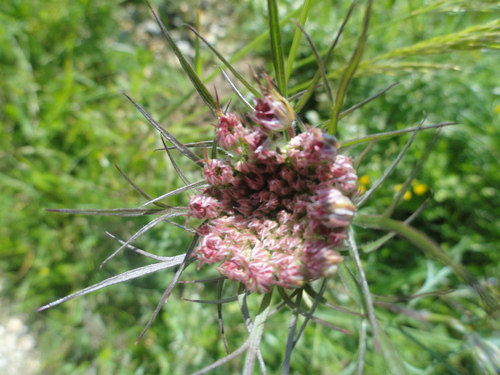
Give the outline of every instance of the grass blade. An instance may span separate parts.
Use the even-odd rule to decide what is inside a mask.
[[[397,157],[391,164],[384,172],[383,174],[373,185],[367,192],[360,196],[354,199],[354,203],[358,208],[362,206],[370,197],[383,183],[401,160],[408,150],[421,127],[418,127],[414,132],[414,133],[405,146],[401,151]]]
[[[392,200],[390,205],[386,209],[383,214],[385,216],[390,217],[394,211],[400,201],[410,186],[412,182],[431,153],[433,149],[437,142],[439,135],[439,129],[434,137],[429,141],[422,155],[410,174],[399,191],[397,193],[396,197]]]
[[[204,164],[200,157],[190,150],[183,144],[179,141],[169,132],[165,129],[148,114],[141,106],[128,96],[129,95],[124,94],[127,98],[141,113],[160,133],[160,134],[170,142],[184,155],[197,164],[201,166]]]
[[[296,112],[300,112],[304,106],[308,101],[312,95],[321,77],[321,73],[318,71],[310,82],[302,88],[306,88],[302,95],[300,99],[295,106],[294,109]],[[356,5],[356,0],[351,5],[332,44],[329,48],[325,56],[324,61],[325,65],[329,63],[334,50],[353,11]],[[299,90],[294,90],[294,92],[301,91]]]
[[[371,15],[371,10],[373,1],[369,0],[366,9],[362,32],[354,52],[348,65],[342,76],[337,92],[337,94],[330,119],[329,130],[329,134],[336,135],[340,111],[341,111],[347,92],[348,87],[361,60],[368,37],[368,31]]]
[[[235,69],[227,59],[225,59],[223,55],[214,48],[196,29],[189,25],[185,25],[194,33],[195,33],[198,38],[202,40],[217,57],[233,74],[252,94],[253,96],[257,97],[261,97],[261,93],[256,89],[252,86],[251,86],[249,82],[245,80],[241,74]]]
[[[198,93],[201,97],[205,103],[211,110],[215,115],[217,106],[215,100],[203,83],[192,67],[184,57],[181,51],[175,42],[171,37],[168,31],[164,25],[159,18],[156,12],[154,11],[149,2],[147,3],[155,19],[166,38],[168,42],[172,48],[180,63],[184,71],[188,76],[195,88]]]
[[[399,84],[399,82],[397,82],[390,85],[390,86],[385,89],[366,99],[359,103],[340,113],[339,118],[340,119],[355,111],[355,110],[360,108],[371,101],[375,99],[389,90],[395,86]],[[326,77],[325,80],[327,79]]]
[[[200,181],[190,184],[169,192],[149,201],[143,204],[141,207],[148,206],[146,205],[152,204],[160,200],[170,196],[184,192],[188,190],[205,187],[209,185],[204,180],[200,180]]]
[[[190,256],[196,245],[198,241],[199,237],[197,233],[193,238],[191,243],[187,251],[183,256],[184,256],[183,260],[179,263],[180,265],[179,269],[178,269],[164,293],[161,299],[151,317],[143,330],[136,341],[136,343],[141,340],[141,339],[147,331],[156,317],[163,306],[167,301],[179,279],[182,273],[188,265],[194,261]]]
[[[446,358],[441,355],[427,346],[411,334],[402,326],[400,328],[401,333],[404,335],[416,344],[423,350],[428,353],[432,356],[435,362],[440,363],[448,370],[450,374],[457,375],[461,375],[446,359]]]
[[[412,132],[419,130],[423,130],[439,128],[452,125],[456,125],[458,123],[453,123],[444,123],[432,125],[417,127],[409,128],[405,129],[373,134],[365,137],[357,138],[342,143],[340,149],[339,147],[339,152],[342,152],[349,148],[362,143],[369,142],[376,138],[377,140],[386,139]]]
[[[152,215],[163,214],[171,212],[181,212],[177,209],[172,207],[173,208],[161,209],[152,209],[130,208],[106,209],[45,209],[45,211],[52,212],[70,214],[82,214],[86,215],[109,216],[136,217],[139,216]],[[187,211],[184,213],[187,214]]]
[[[296,21],[293,21],[302,32],[308,41],[311,48],[316,59],[320,74],[323,79],[323,83],[329,102],[332,103],[333,99],[332,92],[328,81],[324,64],[314,42],[311,37],[304,29],[301,24]]]
[[[299,313],[297,309],[294,309],[291,315],[288,330],[287,340],[285,348],[285,355],[282,366],[282,375],[288,375],[290,370],[291,364],[291,357],[293,349],[295,346],[295,341],[294,339],[296,328],[298,321],[298,317]],[[299,306],[301,305],[302,295],[302,289],[297,293],[295,305]],[[285,292],[280,287],[280,295]]]
[[[456,51],[467,51],[479,49],[500,49],[500,19],[495,20],[481,25],[476,25],[460,31],[445,35],[431,38],[407,47],[398,48],[387,53],[374,58],[370,63],[378,62],[376,61],[415,56],[433,55],[453,52]]]
[[[281,28],[279,20],[279,15],[276,0],[267,0],[268,6],[269,29],[271,45],[271,50],[273,59],[273,63],[275,71],[275,78],[279,92],[285,97],[287,96],[286,80],[285,75],[284,54],[281,38]]]
[[[350,255],[354,260],[360,279],[361,288],[364,302],[365,311],[368,317],[370,323],[375,344],[375,349],[379,348],[379,339],[377,326],[377,322],[375,314],[374,307],[368,283],[361,262],[354,237],[354,233],[351,227],[350,227],[347,240],[349,248]]]
[[[80,296],[82,296],[109,286],[126,281],[146,275],[161,270],[173,267],[181,264],[186,255],[182,254],[171,258],[167,261],[163,261],[159,263],[152,264],[128,271],[116,276],[111,277],[103,281],[98,283],[72,294],[52,302],[37,309],[36,311],[42,311],[52,307]]]
[[[217,312],[218,320],[219,332],[221,336],[226,353],[226,355],[230,353],[225,333],[222,312],[222,304],[218,302],[217,307]],[[222,299],[224,284],[225,280],[223,279],[224,280],[219,280],[217,283],[217,299]],[[237,298],[238,297],[233,297],[236,302]]]
[[[197,299],[181,298],[184,300],[195,303],[208,304],[214,304],[221,305],[227,303],[235,302],[238,301],[238,295],[233,297],[219,298],[215,300],[203,300]]]
[[[141,249],[135,247],[131,245],[130,244],[126,245],[126,241],[123,241],[109,232],[104,232],[110,237],[122,244],[125,244],[127,248],[139,254],[155,260],[162,261],[167,261],[172,257],[157,256],[159,255],[152,254]]]
[[[295,31],[291,47],[290,46],[290,51],[287,58],[285,69],[285,75],[286,85],[288,84],[296,57],[298,49],[300,44],[301,34],[301,29]],[[312,4],[312,0],[304,0],[304,1],[300,9],[300,15],[298,21],[301,25],[305,25],[307,20],[308,15]]]
[[[270,307],[272,292],[270,292],[265,294],[261,303],[258,314],[255,318],[250,335],[249,340],[250,340],[248,349],[246,355],[245,361],[242,373],[242,375],[252,375],[255,361],[257,355],[260,351],[260,344],[262,337],[265,323],[267,319]]]
[[[202,75],[202,61],[200,51],[200,43],[199,39],[195,39],[194,42],[194,48],[195,52],[194,63],[195,70],[197,75],[200,76]],[[196,11],[196,29],[200,29],[201,23],[201,10],[199,7]]]
[[[167,154],[169,159],[175,170],[178,175],[186,185],[191,185],[191,183],[184,174],[183,174],[178,165],[172,156],[170,152],[168,147],[167,147],[163,138],[162,136],[161,140],[164,146],[164,150],[165,150]]]
[[[115,163],[115,167],[119,172],[133,188],[137,191],[145,198],[149,200],[153,199],[146,193],[129,178]],[[164,208],[168,208],[170,207],[160,202],[158,202],[154,205]]]
[[[389,370],[392,375],[405,375],[406,371],[400,355],[395,349],[388,337],[384,329],[380,327],[379,331],[380,343],[380,347],[381,349]]]
[[[233,359],[238,357],[244,353],[248,348],[249,347],[251,342],[251,338],[248,338],[239,348],[230,354],[225,357],[220,359],[206,367],[192,374],[193,375],[200,375],[208,373]]]
[[[227,81],[231,87],[242,103],[246,106],[249,111],[253,111],[255,110],[252,106],[244,97],[239,91],[221,67],[219,67],[220,70],[224,77]]]
[[[390,232],[374,241],[367,244],[362,245],[361,248],[362,251],[361,254],[367,254],[377,250],[395,236],[397,234],[394,232]],[[431,198],[428,198],[417,210],[404,221],[405,225],[409,224],[426,208],[429,203]]]
[[[375,144],[377,140],[377,138],[373,138],[370,142],[361,153],[357,156],[353,162],[353,166],[355,170],[358,170],[359,167],[362,163],[364,159],[369,152],[373,147]]]
[[[115,256],[122,250],[129,245],[134,241],[140,236],[161,222],[168,218],[182,216],[186,213],[178,214],[180,213],[168,213],[161,216],[151,221],[145,225],[140,229],[131,237],[119,248],[116,250],[101,263],[100,268],[102,268],[109,260]]]

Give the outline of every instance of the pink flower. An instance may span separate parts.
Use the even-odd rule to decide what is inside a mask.
[[[228,254],[227,248],[222,239],[214,234],[209,233],[209,234],[203,237],[202,238],[199,245],[195,250],[192,255],[198,259],[198,269],[204,264],[211,264],[223,261]]]
[[[244,137],[245,142],[248,146],[248,148],[252,151],[257,149],[262,143],[268,139],[268,135],[266,134],[262,128],[255,128],[248,132],[247,133]]]
[[[351,200],[335,188],[318,190],[313,203],[307,206],[307,214],[310,220],[315,220],[321,222],[325,227],[332,228],[345,227],[350,224],[354,216],[356,209]]]
[[[214,198],[209,196],[203,195],[197,195],[192,197],[188,206],[193,216],[199,219],[212,219],[218,216],[218,206],[219,202]]]
[[[213,159],[207,163],[203,170],[203,175],[205,179],[209,184],[213,186],[228,185],[233,179],[233,170],[231,166],[227,163],[219,159]]]
[[[245,130],[241,123],[240,119],[233,113],[229,113],[219,117],[218,122],[216,126],[216,139],[219,145],[223,148],[227,150],[231,150],[236,148],[240,145],[244,138]]]
[[[263,99],[255,99],[256,104],[255,107],[255,112],[248,115],[251,119],[268,131],[273,133],[283,131],[289,128],[292,124],[295,118],[295,114],[292,108],[286,99],[278,93],[278,91],[273,87],[269,77],[266,77],[267,81],[267,88]]]
[[[334,163],[331,167],[331,171],[336,178],[336,184],[343,192],[348,193],[354,193],[357,189],[357,175],[353,167],[352,163],[351,158],[347,157],[343,155],[337,155]]]
[[[239,199],[235,204],[234,208],[240,213],[244,216],[249,216],[255,211],[258,204],[259,203],[254,200],[250,199],[246,198],[247,199]]]
[[[285,288],[297,288],[303,286],[306,282],[310,281],[306,275],[307,275],[304,265],[293,257],[289,257],[289,260],[287,264],[283,264],[279,269],[278,276],[278,280],[276,284]]]
[[[261,174],[254,174],[256,175],[247,176],[243,177],[246,184],[250,189],[254,190],[258,190],[262,189],[265,185],[266,181],[265,177]]]
[[[260,169],[253,163],[249,161],[242,160],[237,162],[234,165],[234,169],[240,172],[245,175],[250,174],[256,174],[260,173]]]
[[[305,244],[305,248],[304,253],[301,257],[301,261],[305,264],[312,280],[322,277],[329,276],[334,273],[342,259],[340,255],[331,248],[331,245],[323,241],[316,240]]]
[[[268,261],[252,261],[248,268],[248,272],[247,277],[244,283],[249,291],[259,293],[265,293],[269,292],[274,283],[274,268],[270,265]]]
[[[284,196],[290,194],[292,190],[291,189],[286,182],[281,179],[275,178],[268,182],[269,190],[275,193],[279,196]]]
[[[247,268],[242,265],[230,260],[221,264],[217,269],[221,274],[226,276],[228,279],[237,281],[245,283],[247,276]]]

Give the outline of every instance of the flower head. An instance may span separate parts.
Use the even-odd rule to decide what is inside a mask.
[[[256,103],[254,112],[249,115],[249,117],[267,131],[273,133],[287,130],[292,124],[295,118],[294,111],[289,103],[274,87],[269,77],[266,75],[267,86],[264,90],[264,99],[256,98],[255,101]]]
[[[269,292],[274,284],[287,288],[296,288],[316,279],[329,276],[334,273],[342,258],[335,249],[345,239],[345,230],[353,219],[355,208],[351,200],[355,192],[357,177],[350,159],[337,153],[339,145],[336,139],[318,128],[309,127],[302,133],[293,137],[287,142],[281,132],[289,130],[294,120],[294,113],[287,101],[278,94],[269,80],[262,99],[257,99],[255,111],[247,116],[259,126],[253,125],[231,113],[219,117],[216,133],[219,146],[229,151],[235,147],[241,148],[242,152],[230,159],[214,159],[207,161],[203,171],[204,180],[211,186],[192,198],[188,207],[193,217],[208,220],[197,233],[202,237],[192,255],[198,260],[199,267],[204,264],[222,263],[216,269],[228,278],[243,283],[250,292],[264,293]]]
[[[229,150],[235,149],[240,145],[243,140],[245,134],[245,130],[238,116],[231,112],[220,116],[216,125],[216,139],[219,145],[223,148]]]

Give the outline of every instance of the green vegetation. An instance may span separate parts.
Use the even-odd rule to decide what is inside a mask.
[[[194,372],[225,355],[218,331],[216,305],[201,305],[181,299],[216,299],[216,284],[180,284],[143,340],[133,346],[174,273],[170,270],[114,286],[36,314],[35,308],[113,275],[151,262],[132,252],[125,250],[99,270],[99,264],[117,248],[117,242],[106,236],[105,231],[125,240],[150,220],[143,218],[67,215],[45,212],[43,208],[102,208],[137,207],[146,202],[113,167],[114,163],[153,198],[183,185],[163,151],[159,135],[121,93],[127,93],[182,142],[211,139],[213,118],[181,69],[165,39],[150,24],[153,18],[143,1],[63,0],[11,0],[0,3],[0,153],[0,275],[11,312],[23,315],[37,336],[46,374],[181,374]],[[338,122],[340,141],[406,127],[452,121],[459,124],[444,129],[436,146],[411,189],[395,211],[395,217],[404,221],[432,194],[432,201],[412,224],[440,244],[455,261],[465,265],[492,294],[498,293],[500,278],[500,200],[499,196],[500,92],[498,69],[500,42],[500,8],[497,1],[375,1],[366,51],[349,88],[344,110],[398,81],[400,85]],[[389,358],[373,350],[373,342],[369,340],[365,374],[380,374],[404,369],[408,374],[493,374],[493,360],[500,350],[500,326],[483,309],[478,298],[447,266],[423,254],[398,237],[361,258],[382,326],[381,343]],[[268,27],[264,2],[238,2],[212,3],[202,14],[201,35],[207,35],[210,25],[219,25],[224,32],[213,45],[226,57],[233,56],[240,73],[249,78],[248,64],[272,72],[272,59],[268,39],[260,35]],[[293,354],[291,373],[354,374],[358,357],[359,318],[323,307],[316,316],[353,333],[348,335],[311,322]],[[305,27],[321,53],[326,52],[351,3],[318,1],[313,1]],[[432,131],[419,133],[411,149],[396,170],[362,210],[366,213],[382,213],[394,198],[398,185],[403,184],[434,135]],[[164,222],[137,240],[133,245],[160,255],[171,256],[184,252],[191,238],[179,229]],[[407,135],[376,143],[358,170],[368,188],[382,174],[408,140]],[[263,339],[263,354],[271,373],[279,373],[288,328],[289,310],[269,319]],[[361,5],[354,13],[327,69],[334,91],[356,45],[363,17]],[[196,23],[195,0],[184,6],[152,2],[177,42],[195,40],[182,22]],[[310,47],[303,36],[287,90],[290,96],[305,88],[318,68]],[[229,346],[234,351],[247,335],[237,304],[224,305],[225,328]],[[330,106],[321,87],[299,114],[312,123],[329,120]],[[345,308],[353,307],[338,276],[329,281],[326,297]],[[206,84],[210,91],[215,83],[222,103],[238,101],[227,83],[218,77]],[[201,46],[202,77],[209,78],[219,62],[209,50]],[[297,1],[278,2],[280,14],[299,18]],[[177,153],[175,158],[190,181],[198,180],[197,170]],[[287,22],[281,35],[286,51],[290,48],[296,27]],[[189,269],[182,279],[191,280],[214,276],[215,271]],[[361,228],[357,233],[360,243],[375,240],[381,233]],[[238,373],[242,362],[237,359],[213,374]],[[170,205],[186,205],[186,198],[180,194],[165,201]],[[364,149],[360,145],[349,152],[355,156]],[[428,292],[418,299],[406,297]]]

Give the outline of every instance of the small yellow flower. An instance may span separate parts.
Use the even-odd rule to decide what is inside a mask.
[[[500,104],[498,104],[495,108],[495,112],[498,114],[500,114]]]
[[[359,195],[360,194],[362,194],[366,192],[367,191],[367,187],[363,185],[360,185],[358,188]]]
[[[359,180],[358,180],[361,185],[369,185],[370,183],[370,177],[368,175],[364,175],[360,177]]]
[[[412,197],[412,193],[410,191],[406,191],[403,196],[403,199],[406,200],[410,200]],[[398,184],[394,186],[394,190],[395,192],[399,192],[403,186],[403,184]]]
[[[413,187],[413,190],[416,195],[422,195],[426,193],[429,189],[427,185],[425,184],[418,184]]]

